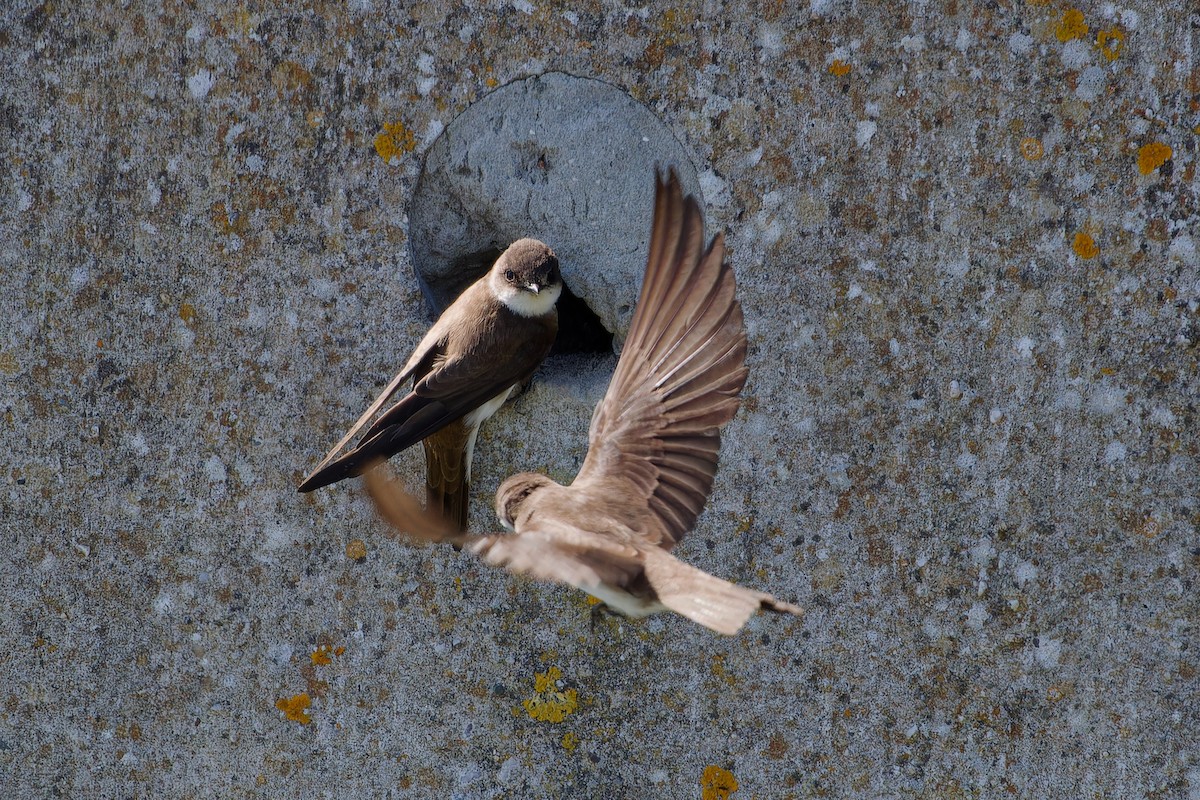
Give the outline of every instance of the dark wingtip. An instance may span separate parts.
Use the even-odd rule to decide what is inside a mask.
[[[311,475],[300,484],[297,489],[297,493],[309,493],[327,484],[329,482],[322,482],[318,479],[322,473],[318,472]]]
[[[307,493],[335,483],[348,477],[352,477],[359,474],[365,469],[365,465],[358,464],[344,456],[342,458],[318,470],[306,478],[298,487],[297,492],[302,493]]]

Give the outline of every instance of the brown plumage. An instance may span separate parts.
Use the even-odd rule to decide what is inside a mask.
[[[451,542],[470,550],[488,562],[542,580],[567,583],[587,591],[627,615],[640,616],[669,609],[721,633],[732,634],[759,608],[795,614],[802,610],[767,594],[730,583],[679,561],[668,552],[694,526],[713,484],[720,441],[719,429],[735,415],[745,378],[746,335],[732,271],[724,261],[723,237],[719,234],[703,249],[703,219],[695,198],[684,198],[673,170],[667,181],[657,178],[654,220],[645,278],[628,337],[606,395],[591,418],[588,454],[574,482],[565,487],[538,473],[522,473],[505,480],[497,493],[497,514],[516,535],[464,535],[448,521],[423,512],[416,500],[372,471],[367,476],[369,489],[383,517],[414,539]]]
[[[427,497],[432,509],[465,528],[473,446],[480,424],[530,377],[549,351],[558,329],[555,304],[562,287],[557,258],[546,245],[530,238],[513,242],[484,277],[475,282],[443,313],[412,354],[406,365],[365,413],[298,488],[304,493],[361,473],[370,463],[387,458],[424,439],[427,462]],[[358,445],[343,455],[338,454],[411,377],[413,389],[370,425]]]

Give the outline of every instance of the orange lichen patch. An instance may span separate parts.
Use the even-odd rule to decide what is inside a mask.
[[[1056,38],[1061,42],[1065,42],[1086,37],[1089,29],[1084,19],[1084,14],[1078,9],[1072,8],[1065,11],[1061,20],[1055,31]]]
[[[590,606],[598,605],[603,602],[599,599],[589,594],[585,598],[585,603]]]
[[[1041,159],[1044,154],[1044,147],[1042,143],[1039,139],[1032,137],[1024,137],[1019,144],[1019,151],[1023,158],[1030,161],[1035,161]]]
[[[576,734],[572,732],[568,732],[562,737],[561,742],[562,747],[568,752],[574,752],[580,741],[580,737]]]
[[[415,134],[401,122],[395,122],[383,124],[384,131],[376,136],[374,140],[374,146],[377,153],[385,162],[390,164],[393,159],[414,150],[416,146]]]
[[[1097,33],[1096,46],[1101,52],[1107,60],[1112,61],[1117,59],[1123,49],[1125,38],[1124,32],[1118,27],[1114,27],[1108,30],[1102,30]]]
[[[302,693],[288,698],[279,698],[275,704],[276,708],[283,712],[288,720],[306,725],[311,723],[311,717],[306,711],[311,705],[311,699],[307,693]]]
[[[1072,245],[1073,251],[1082,259],[1091,259],[1096,257],[1099,253],[1099,248],[1092,236],[1082,231],[1078,231],[1075,235]]]
[[[314,665],[323,666],[332,663],[332,655],[341,655],[333,650],[328,644],[323,644],[318,646],[316,650],[310,654],[311,661]]]
[[[365,558],[367,554],[367,550],[364,541],[356,538],[351,540],[346,544],[345,551],[346,557],[356,561]]]
[[[1170,146],[1160,142],[1153,142],[1142,146],[1138,151],[1138,170],[1143,175],[1147,175],[1157,169],[1173,156],[1173,152]]]
[[[702,800],[728,800],[729,796],[738,790],[739,785],[732,772],[715,765],[710,765],[705,768],[700,780],[702,791]]]
[[[191,304],[185,302],[180,305],[179,310],[179,316],[186,324],[190,325],[195,321],[197,314],[195,307]]]
[[[850,73],[852,69],[851,65],[839,59],[834,59],[828,68],[828,71],[835,76],[842,77]]]
[[[10,375],[15,373],[20,369],[15,355],[10,352],[0,352],[0,371]]]
[[[522,705],[529,717],[537,721],[556,723],[560,723],[577,709],[578,705],[577,689],[560,690],[558,683],[562,676],[561,670],[555,665],[545,672],[535,674],[535,694],[523,701]]]

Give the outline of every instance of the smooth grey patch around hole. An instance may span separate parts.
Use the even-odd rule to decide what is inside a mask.
[[[421,288],[438,314],[514,240],[528,236],[545,241],[559,257],[565,283],[580,302],[576,307],[566,294],[560,301],[560,340],[596,342],[583,309],[589,309],[611,338],[608,346],[619,349],[626,336],[641,285],[652,222],[655,167],[675,166],[685,192],[702,197],[695,168],[680,141],[651,111],[618,88],[597,80],[550,72],[507,84],[471,105],[456,118],[430,147],[409,208],[409,249]]]

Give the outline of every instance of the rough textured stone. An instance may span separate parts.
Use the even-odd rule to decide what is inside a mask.
[[[494,91],[460,114],[430,147],[409,209],[411,256],[432,305],[441,311],[488,266],[476,263],[478,253],[492,254],[531,232],[551,246],[559,256],[567,286],[591,308],[619,344],[627,334],[644,269],[653,207],[653,169],[675,166],[685,191],[702,198],[694,167],[671,130],[628,94],[602,81],[554,73],[518,80]]]
[[[735,797],[1197,797],[1200,790],[1198,356],[1200,352],[1195,13],[1192,2],[776,2],[704,6],[513,3],[182,4],[4,3],[0,16],[0,516],[0,784],[11,797],[692,797],[738,782]],[[723,640],[676,618],[591,624],[580,594],[517,580],[450,551],[412,548],[389,539],[354,483],[301,498],[292,488],[391,375],[429,323],[408,254],[408,212],[423,154],[456,116],[499,86],[550,70],[605,80],[652,110],[695,159],[712,230],[727,229],[752,343],[744,406],[729,428],[710,507],[678,552],[697,566],[805,605],[804,620],[757,619],[741,636]],[[490,496],[503,476],[530,467],[567,480],[584,456],[588,418],[614,357],[573,355],[548,361],[530,392],[497,414],[479,440],[473,526],[491,530]],[[394,467],[416,482],[421,458],[408,453]]]

